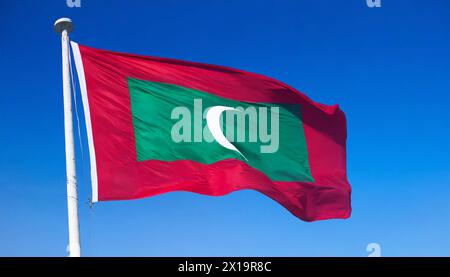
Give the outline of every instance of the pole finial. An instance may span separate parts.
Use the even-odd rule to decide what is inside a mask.
[[[69,18],[59,18],[54,24],[54,29],[56,33],[61,33],[65,30],[69,33],[73,31],[73,24],[71,19]]]

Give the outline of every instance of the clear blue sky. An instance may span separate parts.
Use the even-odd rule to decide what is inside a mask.
[[[239,191],[223,197],[213,197],[177,192],[135,201],[99,202],[91,211],[86,203],[90,191],[88,154],[83,121],[81,125],[84,159],[77,143],[81,233],[83,253],[90,256],[160,256],[226,256],[367,256],[366,245],[374,241],[382,246],[382,256],[450,256],[450,0],[383,0],[380,9],[369,9],[364,0],[218,1],[168,1],[82,0],[82,8],[67,8],[64,0],[1,0],[0,8],[0,256],[66,256],[67,223],[60,39],[53,31],[53,22],[59,17],[70,16],[77,27],[71,38],[81,44],[118,51],[174,58],[229,66],[272,76],[295,87],[317,101],[328,104],[339,103],[348,118],[348,174],[353,190],[352,200],[353,214],[349,220],[333,220],[310,223],[300,221],[275,202],[255,191]]]

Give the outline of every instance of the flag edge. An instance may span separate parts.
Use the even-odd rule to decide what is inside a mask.
[[[91,200],[93,203],[98,202],[98,183],[97,168],[95,150],[93,139],[92,124],[90,114],[89,100],[88,99],[86,82],[83,64],[79,47],[77,43],[73,41],[71,41],[72,52],[74,57],[75,64],[78,76],[84,111],[88,143],[90,158],[91,178],[92,194],[92,198]]]

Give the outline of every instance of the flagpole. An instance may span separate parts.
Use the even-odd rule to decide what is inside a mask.
[[[54,25],[55,32],[61,33],[62,51],[63,90],[64,112],[65,142],[66,161],[67,191],[68,219],[69,235],[69,257],[80,257],[81,253],[79,230],[78,207],[78,198],[76,174],[76,168],[74,148],[73,128],[72,109],[71,86],[71,81],[69,60],[70,56],[69,47],[69,34],[73,29],[72,21],[68,18],[61,18],[56,21]]]

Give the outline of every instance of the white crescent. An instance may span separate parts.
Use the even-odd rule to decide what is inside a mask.
[[[222,146],[230,150],[238,152],[246,161],[248,159],[230,142],[227,139],[224,135],[221,129],[220,122],[220,117],[223,112],[229,110],[238,111],[235,109],[230,107],[222,106],[214,106],[209,108],[206,115],[207,125],[211,133],[216,141]]]

